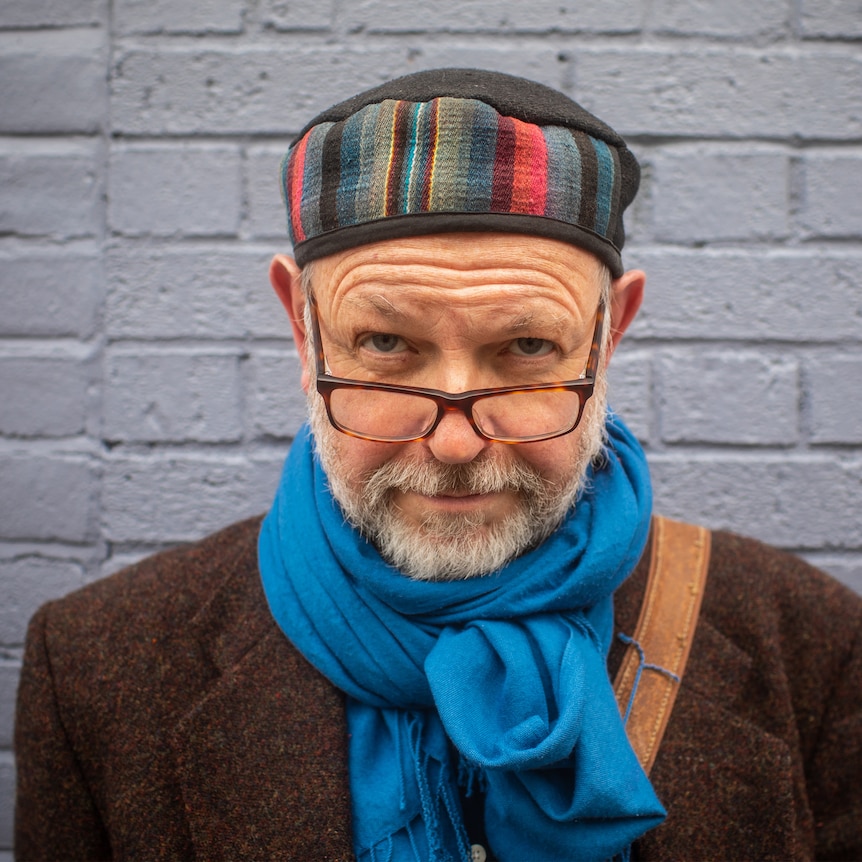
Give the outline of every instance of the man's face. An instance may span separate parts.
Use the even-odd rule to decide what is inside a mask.
[[[329,372],[339,377],[440,389],[451,393],[480,388],[577,379],[586,364],[602,289],[602,271],[593,255],[554,240],[504,234],[458,234],[391,240],[343,252],[315,263],[312,281]],[[605,403],[603,373],[578,427],[568,435],[543,442],[511,445],[480,439],[461,413],[447,413],[429,439],[402,444],[368,442],[345,435],[331,427],[310,376],[314,364],[303,358],[313,432],[332,490],[348,518],[376,544],[385,558],[412,577],[430,579],[467,577],[491,572],[542,540],[557,526],[576,497],[587,466],[601,449]],[[294,293],[294,317],[300,317],[301,299]]]

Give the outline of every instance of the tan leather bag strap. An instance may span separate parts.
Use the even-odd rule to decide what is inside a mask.
[[[652,545],[649,577],[638,623],[615,680],[615,692],[620,712],[626,720],[626,729],[629,740],[645,772],[650,773],[672,710],[692,644],[706,581],[710,552],[710,533],[707,529],[654,515],[652,523]]]

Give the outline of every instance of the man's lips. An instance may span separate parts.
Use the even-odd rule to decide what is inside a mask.
[[[450,490],[443,493],[432,495],[428,495],[415,491],[400,492],[403,503],[412,503],[427,507],[446,510],[454,512],[459,511],[474,510],[480,507],[492,507],[510,495],[505,492],[474,493],[468,490]]]

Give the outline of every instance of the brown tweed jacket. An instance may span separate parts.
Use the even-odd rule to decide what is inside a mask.
[[[339,860],[352,858],[346,754],[347,740],[342,695],[309,666],[277,629],[266,607],[256,568],[257,519],[233,526],[193,546],[159,555],[42,608],[31,622],[19,695],[16,734],[18,785],[16,840],[17,859]],[[651,777],[670,816],[635,846],[635,858],[670,860],[862,859],[862,600],[799,560],[738,536],[717,533],[702,614],[687,673]],[[615,598],[618,629],[633,631],[645,582],[644,560]],[[611,671],[620,660],[621,649],[611,654]]]

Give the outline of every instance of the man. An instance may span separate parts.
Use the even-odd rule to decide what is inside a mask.
[[[663,603],[645,584],[658,543],[644,453],[621,421],[606,410],[604,368],[642,301],[645,274],[622,267],[623,212],[638,190],[638,163],[617,133],[560,93],[522,79],[472,70],[440,70],[401,78],[331,108],[303,129],[282,165],[294,257],[276,256],[270,278],[287,310],[301,357],[311,420],[292,447],[268,517],[236,525],[194,546],[157,556],[40,610],[30,626],[15,735],[20,773],[15,836],[19,858],[432,859],[849,859],[862,857],[862,656],[859,599],[798,559],[729,534],[714,534],[702,610],[691,604],[682,641],[696,632],[684,678],[633,638],[644,601]],[[665,678],[677,696],[656,754],[644,760],[611,686],[624,659],[624,640],[645,653],[636,677]],[[680,633],[673,627],[659,634],[674,644]]]

